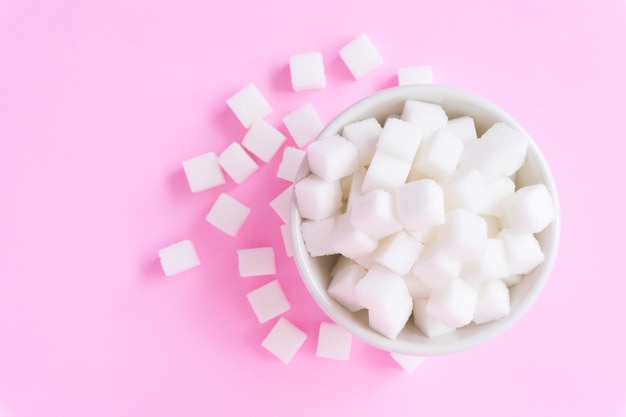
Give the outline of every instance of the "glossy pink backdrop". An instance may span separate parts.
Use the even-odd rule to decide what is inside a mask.
[[[626,109],[626,2],[486,1],[295,2],[291,1],[71,1],[0,0],[0,417],[254,416],[507,415],[626,416],[625,259],[624,138],[622,123]],[[308,295],[282,245],[278,216],[267,204],[289,184],[275,177],[280,153],[242,185],[229,183],[198,195],[190,193],[180,162],[205,151],[219,152],[246,133],[224,102],[248,82],[256,83],[275,110],[267,119],[285,133],[282,116],[310,101],[326,123],[343,108],[373,91],[394,85],[397,67],[432,64],[435,82],[468,90],[501,105],[527,128],[550,163],[559,188],[562,214],[561,248],[552,278],[533,308],[516,326],[489,343],[462,353],[427,359],[412,373],[405,373],[389,356],[354,339],[349,362],[316,358],[317,328],[325,316]],[[284,316],[308,333],[307,340],[290,364],[285,366],[259,345],[275,321],[258,324],[245,295],[275,277],[240,278],[237,269],[236,249],[267,245],[275,247],[279,279],[293,307]],[[291,54],[319,50],[326,63],[327,86],[324,90],[295,93],[290,88],[287,63]],[[368,34],[385,60],[383,67],[355,82],[337,55],[339,48],[361,33]],[[203,220],[219,192],[227,192],[253,209],[237,238],[228,237]],[[187,237],[195,242],[203,266],[174,277],[164,277],[157,259],[158,249]]]

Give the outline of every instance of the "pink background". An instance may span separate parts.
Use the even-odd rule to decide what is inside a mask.
[[[251,1],[150,0],[73,1],[0,0],[0,417],[199,416],[261,416],[502,415],[626,416],[624,236],[624,121],[626,82],[626,1],[423,1],[347,2],[323,0],[307,3],[283,0]],[[552,278],[532,309],[515,327],[496,339],[465,352],[426,360],[413,374],[406,373],[387,355],[354,339],[349,362],[316,358],[317,328],[325,316],[308,295],[282,245],[278,217],[267,203],[289,184],[275,177],[280,153],[240,187],[230,182],[200,195],[190,193],[180,162],[203,152],[219,152],[246,133],[224,102],[248,82],[256,83],[275,110],[266,119],[285,132],[281,117],[310,100],[325,122],[347,105],[371,92],[394,85],[398,66],[432,65],[436,82],[468,90],[501,105],[524,125],[542,149],[554,172],[562,205],[562,243]],[[293,307],[284,316],[307,332],[308,338],[289,366],[282,364],[259,345],[276,320],[259,325],[244,295],[275,277],[238,277],[236,249],[269,245],[275,247],[279,279]],[[287,65],[290,54],[320,50],[326,63],[327,89],[297,93],[291,91]],[[368,34],[385,60],[383,67],[355,82],[337,56],[339,48],[361,33]],[[253,209],[237,238],[229,238],[203,220],[219,192],[227,192]],[[164,277],[157,259],[158,249],[185,238],[194,240],[203,266],[174,277]]]

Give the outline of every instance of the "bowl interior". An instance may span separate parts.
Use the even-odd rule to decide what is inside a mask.
[[[327,294],[326,290],[330,281],[330,271],[336,260],[336,256],[311,257],[306,250],[299,227],[302,221],[294,200],[290,218],[295,260],[300,273],[311,295],[330,318],[363,341],[384,350],[407,354],[425,356],[455,352],[477,345],[501,333],[519,319],[528,309],[538,296],[551,272],[557,251],[560,222],[557,192],[552,175],[541,153],[531,138],[526,162],[517,174],[516,181],[518,187],[540,183],[544,183],[553,197],[557,214],[554,222],[536,236],[545,255],[545,261],[523,279],[520,284],[510,288],[511,313],[502,319],[478,326],[471,324],[452,333],[431,339],[422,334],[410,320],[396,340],[389,339],[369,328],[366,310],[352,314]],[[341,132],[344,125],[374,116],[382,123],[388,115],[401,114],[406,99],[414,99],[439,104],[444,108],[449,118],[467,115],[473,118],[479,136],[496,122],[502,121],[530,136],[513,118],[492,103],[467,92],[442,86],[422,85],[391,88],[374,94],[356,103],[337,116],[320,134],[320,139]],[[298,178],[303,178],[309,171],[305,162],[300,170]]]

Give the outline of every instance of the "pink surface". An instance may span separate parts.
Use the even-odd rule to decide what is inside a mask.
[[[623,94],[626,89],[626,4],[623,0],[590,2],[522,1],[422,1],[352,2],[322,1],[307,4],[290,1],[72,1],[1,0],[0,5],[0,355],[0,417],[169,416],[378,416],[391,413],[409,415],[508,415],[626,416],[626,358],[623,258],[625,250],[624,182]],[[501,105],[529,130],[552,166],[562,205],[562,243],[553,276],[532,310],[508,332],[484,345],[459,354],[428,359],[409,375],[386,354],[354,340],[349,362],[316,358],[317,328],[325,317],[301,284],[292,259],[286,256],[279,231],[280,220],[267,203],[289,184],[275,177],[280,154],[240,186],[230,182],[206,193],[190,194],[180,162],[206,151],[220,152],[233,140],[240,141],[245,132],[224,101],[250,81],[258,86],[275,110],[267,119],[284,132],[281,117],[310,100],[326,123],[345,106],[375,90],[394,85],[398,66],[432,64],[435,82],[469,90]],[[293,307],[284,315],[309,335],[290,365],[284,365],[259,345],[276,321],[258,324],[245,294],[277,277]],[[290,90],[287,62],[291,54],[322,51],[327,69],[327,89],[296,93]],[[360,33],[368,33],[386,64],[357,82],[338,58],[338,49]],[[236,239],[224,235],[203,220],[219,193],[227,192],[253,209]],[[174,277],[164,277],[157,259],[158,249],[185,238],[194,240],[203,266]],[[236,249],[267,245],[275,247],[278,271],[275,277],[238,277]]]

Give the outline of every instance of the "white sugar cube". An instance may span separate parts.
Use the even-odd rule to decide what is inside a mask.
[[[429,287],[434,288],[446,284],[459,277],[462,266],[460,261],[444,254],[439,251],[436,245],[431,244],[424,249],[415,263],[411,272]]]
[[[427,303],[427,311],[435,318],[441,321],[444,325],[457,328],[469,324],[473,318],[477,300],[477,292],[472,286],[461,279],[455,279],[447,284],[434,288],[431,293]]]
[[[399,86],[419,84],[432,84],[433,80],[432,67],[428,65],[421,65],[423,66],[401,67],[399,68],[397,73],[398,83]]]
[[[398,275],[403,276],[409,272],[423,249],[423,244],[404,231],[402,230],[381,240],[372,256],[377,263],[387,268]]]
[[[270,124],[263,120],[259,120],[253,124],[245,135],[242,141],[242,145],[252,153],[265,162],[269,162],[277,152],[286,139],[284,135]]]
[[[526,186],[519,189],[512,195],[506,198],[502,203],[502,207],[509,227],[520,232],[531,233],[537,233],[541,231],[551,223],[555,217],[555,211],[551,196],[544,184],[535,184],[537,185]]]
[[[337,213],[342,206],[342,196],[341,187],[339,181],[326,181],[314,174],[310,174],[295,184],[295,196],[300,213],[302,217],[314,220],[320,220],[331,216]]]
[[[225,183],[225,179],[218,163],[217,156],[214,152],[209,152],[183,161],[183,167],[189,185],[192,192],[200,192],[217,186]]]
[[[440,129],[424,140],[413,165],[413,167],[428,177],[438,180],[444,178],[456,169],[464,148],[463,141],[445,129]]]
[[[325,126],[311,103],[307,103],[288,114],[282,119],[287,129],[297,146],[302,148],[312,142],[319,134]]]
[[[437,104],[415,100],[406,100],[401,116],[402,120],[416,124],[422,129],[423,137],[427,137],[440,128],[446,125],[448,119],[447,115],[441,106]]]
[[[290,309],[290,304],[286,297],[278,280],[274,280],[252,291],[247,294],[247,298],[253,310],[255,315],[260,323],[264,323],[284,313]]]
[[[375,266],[369,270],[365,276],[358,283],[356,287],[357,296],[360,304],[368,309],[368,320],[371,328],[391,339],[395,339],[404,327],[412,314],[413,303],[403,278],[381,266]]]
[[[301,231],[303,240],[306,248],[310,255],[316,257],[329,255],[337,253],[333,251],[331,244],[336,217],[329,217],[321,220],[304,220],[301,224]]]
[[[431,179],[425,179],[406,183],[399,186],[396,191],[396,204],[398,219],[407,230],[425,230],[443,223],[445,219],[444,200],[444,194],[442,189],[438,183]]]
[[[280,225],[280,230],[285,250],[285,254],[289,257],[293,257],[293,243],[291,235],[290,223]]]
[[[457,209],[446,213],[446,222],[440,226],[437,241],[438,247],[444,255],[450,256],[463,262],[479,258],[483,253],[486,247],[487,239],[487,225],[485,220],[479,216],[463,209]]]
[[[339,360],[348,360],[350,356],[351,345],[352,339],[352,335],[343,328],[333,323],[325,322],[320,323],[320,324],[316,355],[318,357]]]
[[[477,139],[477,134],[474,119],[468,116],[462,116],[457,118],[449,119],[443,128],[447,131],[460,139],[464,144],[471,141]]]
[[[395,192],[396,188],[405,183],[411,168],[411,163],[399,159],[388,155],[384,152],[376,151],[369,167],[365,175],[362,188],[363,192],[368,192],[377,189],[383,189],[391,193]]]
[[[357,149],[355,145],[338,135],[334,135],[329,137],[315,141],[309,145],[307,152],[307,159],[310,170],[315,174],[327,181],[335,181],[353,173],[358,169],[358,158]]]
[[[314,89],[320,89],[326,86],[323,58],[321,53],[317,52],[311,52],[292,55],[289,60],[290,71],[292,87],[294,91],[298,91]]]
[[[370,254],[377,247],[378,241],[365,233],[354,227],[350,220],[350,215],[347,213],[336,217],[331,244],[331,250],[336,253],[340,253],[344,256],[352,259],[356,259],[364,255]]]
[[[506,252],[508,268],[512,275],[523,274],[529,273],[542,262],[545,258],[539,243],[533,234],[529,233],[523,233],[509,229],[504,229],[498,234],[498,238],[502,240]]]
[[[352,223],[355,227],[376,239],[380,239],[402,230],[402,225],[397,219],[394,199],[388,192],[378,189],[357,198],[351,206],[350,218]]]
[[[272,275],[276,273],[275,259],[273,247],[259,247],[257,248],[250,248],[237,250],[239,272],[241,277]]]
[[[403,276],[408,290],[412,298],[426,298],[430,295],[431,289],[421,278],[411,272],[410,272]]]
[[[456,328],[445,324],[427,311],[428,299],[426,298],[415,298],[413,301],[413,321],[416,327],[426,336],[430,338],[435,338],[442,335],[454,332]]]
[[[418,125],[409,123],[397,118],[389,118],[386,122],[380,135],[377,145],[377,150],[407,162],[412,163],[422,140],[422,131]]]
[[[261,119],[272,112],[272,108],[255,85],[251,83],[243,88],[226,101],[228,105],[243,125],[244,127],[248,128],[255,122]]]
[[[277,177],[291,182],[295,181],[298,172],[306,155],[305,151],[292,147],[284,147],[282,158],[277,171]]]
[[[238,142],[233,142],[218,156],[218,163],[224,170],[236,183],[240,184],[248,178],[253,173],[258,169],[258,165],[252,158],[243,148]]]
[[[346,125],[342,131],[342,136],[356,145],[359,159],[359,164],[362,166],[366,166],[370,164],[376,150],[376,146],[383,129],[377,119],[372,117]]]
[[[509,290],[506,284],[502,280],[496,279],[482,283],[478,288],[478,295],[473,320],[476,324],[480,324],[499,319],[509,314],[510,310],[510,303]]]
[[[274,199],[269,202],[270,207],[274,210],[283,222],[284,223],[288,223],[289,221],[292,199],[293,192],[294,188],[292,184],[278,194]]]
[[[305,341],[307,337],[306,333],[297,327],[288,320],[282,316],[276,323],[263,341],[262,346],[287,365],[292,359]]]
[[[200,265],[200,261],[196,252],[193,242],[189,240],[183,240],[159,250],[158,254],[163,271],[166,276],[172,276]]]
[[[383,61],[381,56],[369,38],[364,33],[340,49],[339,54],[342,59],[355,79],[359,79],[376,68],[382,65]]]
[[[364,308],[359,304],[356,290],[356,286],[360,280],[366,275],[367,270],[361,266],[346,258],[342,257],[339,259],[348,260],[349,264],[339,269],[332,274],[332,279],[328,287],[328,294],[350,311],[355,312]]]
[[[440,181],[440,184],[443,190],[446,211],[450,211],[456,209],[464,209],[474,213],[483,213],[484,209],[488,204],[490,196],[488,187],[484,177],[476,170],[472,168],[458,169]]]
[[[515,183],[510,177],[501,177],[487,183],[487,191],[488,195],[486,203],[480,212],[483,214],[499,217],[503,217],[503,201],[515,193]]]
[[[419,356],[410,355],[402,354],[395,352],[390,352],[390,357],[404,369],[407,373],[411,373],[424,361],[425,357]]]
[[[250,208],[224,193],[221,193],[218,197],[206,217],[206,221],[225,233],[231,236],[236,236],[239,230],[250,213]]]
[[[468,282],[480,282],[503,278],[510,274],[508,264],[504,243],[501,239],[492,239],[487,240],[485,250],[481,256],[475,260],[467,262],[462,266],[461,277]]]

